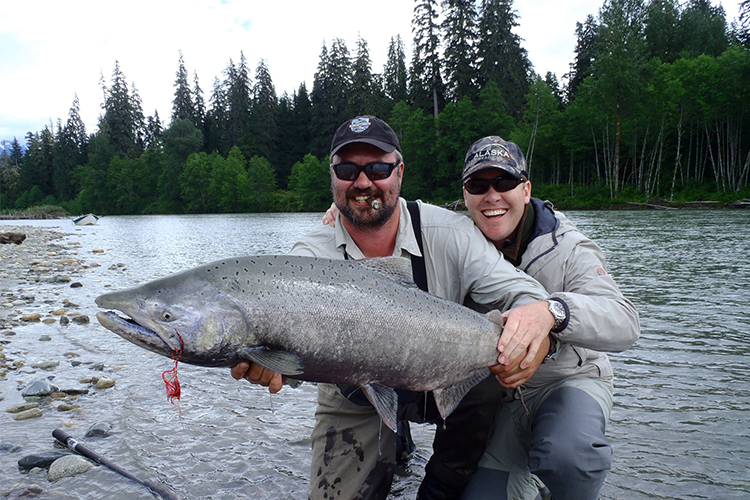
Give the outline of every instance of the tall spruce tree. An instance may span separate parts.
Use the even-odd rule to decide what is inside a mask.
[[[348,92],[351,85],[351,63],[348,50],[343,39],[335,39],[332,43],[329,51],[324,44],[317,70],[315,74],[311,98],[312,104],[311,127],[311,150],[314,155],[320,158],[327,156],[329,152],[331,138],[340,124],[348,118],[346,111],[346,105],[348,98]]]
[[[479,69],[479,84],[481,89],[491,80],[497,84],[504,102],[506,110],[513,117],[520,117],[524,108],[524,101],[530,84],[531,66],[526,50],[521,47],[522,39],[512,31],[518,24],[518,16],[512,5],[512,0],[483,0],[480,7],[479,20],[479,33],[481,33],[481,42],[478,47]]]
[[[720,56],[728,47],[729,43],[726,15],[723,6],[713,6],[710,0],[689,0],[682,11],[679,29],[684,45],[683,49],[693,56],[704,54],[716,57]]]
[[[247,62],[243,52],[241,52],[240,63],[235,66],[231,60],[229,66],[226,71],[227,105],[227,130],[229,143],[225,146],[233,147],[246,132],[250,122],[251,108],[251,91],[252,87],[248,71]]]
[[[200,86],[197,72],[194,72],[194,79],[193,81],[194,85],[192,90],[194,117],[194,124],[198,129],[203,130],[205,135],[205,125],[206,109],[202,90]]]
[[[414,34],[414,44],[409,77],[409,92],[411,103],[418,108],[432,113],[436,120],[445,102],[445,89],[441,73],[442,68],[441,57],[439,15],[438,0],[416,0],[412,22],[412,30]]]
[[[252,111],[248,131],[243,137],[240,143],[240,148],[247,159],[256,156],[264,157],[273,165],[277,138],[277,108],[278,104],[275,89],[266,62],[261,59],[256,68],[255,81],[252,98]]]
[[[597,38],[598,30],[598,24],[593,15],[588,15],[584,23],[576,22],[576,35],[575,60],[571,66],[571,70],[569,75],[568,94],[567,98],[569,103],[573,101],[581,85],[585,79],[593,74],[593,65],[595,58],[596,51],[595,42]]]
[[[195,112],[192,93],[188,80],[188,72],[185,66],[182,51],[180,51],[178,68],[174,85],[175,90],[174,94],[174,98],[172,102],[172,109],[171,120],[181,119],[190,120],[195,123]]]
[[[682,34],[679,30],[680,16],[680,7],[677,0],[651,0],[645,9],[644,24],[644,33],[648,57],[656,57],[665,62],[670,63],[676,60],[684,46],[684,40],[679,39]]]
[[[473,100],[477,97],[477,49],[478,35],[476,26],[477,20],[477,14],[474,0],[444,0],[443,3],[445,16],[441,28],[444,46],[444,66],[446,93],[449,100],[455,103],[459,101],[464,97],[468,97]]]
[[[228,121],[228,98],[226,86],[217,76],[214,80],[213,91],[210,100],[210,106],[207,112],[205,122],[206,137],[205,138],[205,148],[211,152],[218,152],[222,154],[227,154],[230,148],[229,144]]]
[[[386,97],[390,100],[391,107],[397,103],[408,99],[408,74],[406,66],[404,46],[400,34],[395,37],[390,39],[387,62],[384,67],[383,78],[383,85]]]
[[[137,115],[139,111],[142,117],[142,111],[134,109],[136,105],[129,91],[125,76],[120,69],[118,60],[116,61],[109,89],[102,83],[105,96],[104,113],[100,120],[99,133],[104,141],[103,147],[100,152],[108,151],[110,155],[115,155],[125,158],[133,157],[139,154]],[[105,162],[99,165],[99,168],[105,167],[109,160],[106,156],[99,159]]]
[[[364,114],[378,114],[376,98],[377,91],[372,72],[370,55],[367,42],[360,36],[357,40],[357,53],[353,65],[353,72],[346,114],[351,117]]]

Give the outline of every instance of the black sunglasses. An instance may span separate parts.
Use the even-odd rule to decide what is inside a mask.
[[[470,179],[464,182],[464,187],[468,193],[475,195],[481,195],[487,193],[491,185],[495,191],[503,193],[511,190],[515,188],[520,184],[524,182],[523,178],[516,179],[508,177],[499,176],[491,179]]]
[[[355,181],[363,171],[369,180],[374,181],[382,180],[388,178],[396,167],[400,165],[400,162],[386,163],[388,162],[375,162],[364,165],[359,165],[347,162],[330,165],[338,179],[346,181]]]

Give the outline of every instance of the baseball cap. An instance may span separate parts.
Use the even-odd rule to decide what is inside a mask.
[[[399,141],[393,129],[384,121],[374,116],[368,115],[359,116],[342,124],[335,133],[331,146],[330,157],[333,157],[343,146],[354,143],[367,143],[375,146],[387,153],[397,150],[401,152]]]
[[[525,159],[519,147],[514,143],[506,141],[497,136],[489,136],[481,139],[472,144],[466,155],[462,181],[479,171],[494,168],[501,169],[517,179],[524,177],[528,178]]]

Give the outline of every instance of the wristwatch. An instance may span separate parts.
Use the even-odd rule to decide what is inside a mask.
[[[555,322],[550,332],[558,333],[566,326],[568,317],[567,308],[562,300],[554,298],[547,299],[549,311],[555,317]]]

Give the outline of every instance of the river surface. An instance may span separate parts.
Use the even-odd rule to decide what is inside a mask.
[[[641,313],[642,336],[634,347],[625,352],[610,355],[615,371],[615,403],[607,433],[614,449],[613,467],[601,494],[602,499],[750,499],[750,211],[684,211],[640,211],[566,212],[579,228],[604,248],[610,273]],[[57,359],[61,365],[50,372],[25,368],[0,379],[0,441],[23,444],[21,453],[0,452],[0,492],[8,492],[16,485],[38,484],[46,490],[39,498],[154,498],[147,490],[102,467],[49,484],[44,473],[21,474],[15,464],[22,455],[52,449],[51,429],[62,427],[79,440],[95,422],[107,421],[114,427],[109,438],[85,439],[86,445],[139,476],[167,484],[183,499],[305,499],[306,495],[316,389],[309,383],[271,397],[265,389],[231,379],[228,369],[179,365],[182,388],[181,413],[166,401],[162,372],[173,367],[169,360],[129,344],[94,322],[89,325],[30,325],[12,329],[18,334],[5,347],[5,355],[26,358],[26,364]],[[81,305],[81,312],[95,318],[95,296],[227,256],[286,253],[298,236],[318,224],[322,214],[266,214],[262,215],[102,217],[98,226],[76,227],[69,221],[1,221],[0,225],[32,225],[50,227],[67,233],[65,242],[81,244],[76,253],[87,263],[101,264],[81,272],[82,288],[74,289],[47,284],[28,287],[42,305],[66,298]],[[57,387],[80,387],[79,380],[92,375],[91,363],[104,363],[104,374],[116,380],[116,387],[79,396],[80,413],[48,411],[38,419],[15,422],[3,410],[24,401],[19,392],[30,380],[52,376]],[[429,454],[433,427],[413,426],[418,448],[407,467],[399,471],[391,498],[413,499]],[[74,367],[64,354],[73,352],[85,363]],[[42,334],[53,338],[48,342],[37,341]]]

